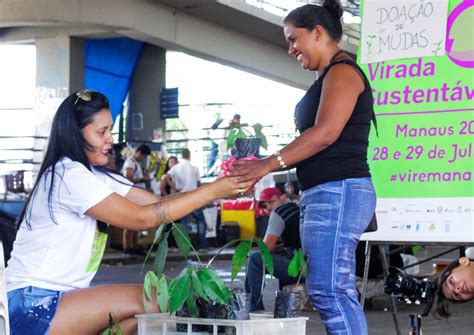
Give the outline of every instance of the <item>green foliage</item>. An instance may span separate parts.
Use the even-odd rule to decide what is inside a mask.
[[[273,275],[273,263],[271,253],[261,239],[240,240],[240,239],[230,241],[218,251],[217,255],[212,258],[206,266],[202,264],[197,253],[198,261],[200,265],[187,267],[176,277],[171,280],[168,287],[166,278],[163,273],[168,247],[167,238],[170,232],[164,233],[161,225],[150,249],[157,248],[153,269],[145,274],[143,299],[145,307],[147,300],[153,299],[153,288],[156,288],[156,302],[162,312],[168,311],[174,313],[186,305],[192,315],[198,316],[197,300],[201,299],[208,302],[210,301],[229,306],[233,297],[232,293],[221,279],[210,266],[215,257],[226,248],[238,243],[232,259],[232,267],[231,276],[233,281],[249,256],[252,244],[256,243],[263,260],[263,273],[267,272]],[[187,257],[191,249],[195,251],[190,241],[189,235],[183,226],[172,223],[171,231],[183,255]],[[148,258],[151,251],[149,251],[147,257]]]
[[[232,127],[228,136],[227,141],[227,150],[233,147],[236,139],[241,138],[243,139],[248,138],[259,138],[261,141],[261,146],[265,149],[267,149],[268,145],[266,137],[262,132],[263,126],[259,123],[257,123],[253,125],[252,124],[253,134],[246,126],[236,125]]]
[[[231,281],[233,282],[249,255],[250,250],[252,245],[252,240],[244,240],[240,242],[240,243],[235,250],[235,251],[232,258],[231,275]]]
[[[306,277],[307,273],[307,264],[305,259],[304,254],[300,248],[294,255],[290,262],[289,266],[288,267],[288,275],[291,277],[295,278],[299,275],[297,284],[299,284],[301,277]]]
[[[273,259],[270,251],[269,250],[267,246],[261,239],[257,239],[256,241],[261,255],[263,260],[264,265],[266,269],[271,276],[273,276],[274,271],[273,264]]]
[[[165,225],[161,224],[157,229],[155,233],[155,236],[152,244],[148,251],[141,268],[141,273],[143,270],[144,266],[146,263],[152,252],[154,247],[160,238]]]
[[[265,283],[265,277],[266,271],[273,276],[274,269],[273,266],[273,258],[266,244],[260,239],[256,239],[242,240],[238,239],[229,242],[228,244],[233,244],[237,241],[241,241],[235,250],[232,258],[231,273],[232,282],[240,271],[244,263],[248,261],[252,244],[256,243],[263,261],[262,264],[262,285],[261,290],[262,294]],[[244,275],[247,276],[247,268]]]
[[[157,277],[161,276],[164,270],[166,260],[168,253],[168,241],[169,231],[164,234],[164,235],[162,239],[157,248],[157,250],[153,266],[153,269]]]
[[[185,226],[185,225],[181,224],[177,224],[173,223],[173,227],[172,232],[173,236],[180,251],[183,255],[186,259],[187,258],[192,247],[192,244],[191,244],[189,235]]]
[[[169,301],[170,298],[169,291],[166,279],[164,275],[162,275],[157,284],[156,293],[156,300],[161,312],[165,312],[168,311]]]
[[[170,283],[170,313],[176,312],[178,310],[182,308],[188,297],[191,292],[191,280],[190,271],[193,271],[189,268],[185,268],[178,277],[174,278]]]

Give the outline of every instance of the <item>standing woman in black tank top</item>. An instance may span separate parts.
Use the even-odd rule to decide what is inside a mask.
[[[366,229],[375,210],[376,198],[367,162],[367,152],[370,123],[373,113],[373,103],[370,85],[363,72],[351,58],[339,48],[338,43],[342,36],[342,8],[337,0],[326,0],[323,5],[305,5],[290,12],[284,20],[284,34],[289,46],[288,53],[298,61],[304,69],[316,72],[316,80],[295,108],[295,121],[301,135],[281,150],[264,159],[253,161],[236,161],[231,175],[241,176],[244,181],[261,177],[273,171],[283,170],[296,166],[298,181],[302,190],[300,227],[301,239],[308,261],[307,290],[313,304],[319,311],[328,333],[367,335],[367,325],[363,311],[359,303],[355,283],[355,252],[360,236]]]

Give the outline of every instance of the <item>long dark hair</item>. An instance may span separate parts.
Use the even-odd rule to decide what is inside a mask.
[[[334,41],[339,42],[341,39],[343,31],[342,28],[341,18],[343,14],[343,10],[338,0],[325,0],[322,6],[313,4],[308,4],[297,8],[290,12],[284,19],[283,23],[290,23],[297,28],[303,28],[312,31],[317,24],[323,27]]]
[[[99,92],[84,91],[74,93],[69,96],[61,103],[53,119],[48,146],[31,193],[22,210],[17,222],[18,227],[24,219],[28,227],[31,231],[30,221],[32,206],[29,206],[30,202],[34,199],[38,185],[42,177],[46,174],[51,174],[51,179],[48,188],[48,209],[52,220],[56,223],[52,207],[53,184],[56,176],[62,179],[62,175],[57,175],[56,165],[61,158],[67,157],[84,165],[87,169],[92,170],[85,151],[86,150],[93,150],[92,145],[87,142],[84,138],[81,130],[85,127],[93,122],[93,118],[95,114],[104,109],[109,109],[109,103],[107,97]],[[100,170],[112,171],[103,167],[99,167]]]
[[[449,264],[444,270],[440,276],[438,280],[436,294],[436,308],[433,314],[436,319],[440,317],[448,319],[450,317],[451,313],[449,309],[449,303],[453,303],[455,304],[468,302],[461,300],[455,300],[447,299],[443,291],[443,286],[448,278],[451,274],[453,270],[461,265],[458,259]]]
[[[175,156],[171,156],[167,159],[166,166],[164,172],[165,173],[166,173],[170,170],[169,163],[172,159],[175,159],[178,163],[178,158]]]

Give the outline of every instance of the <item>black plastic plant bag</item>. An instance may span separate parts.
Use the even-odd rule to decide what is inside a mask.
[[[213,302],[207,302],[201,299],[196,302],[199,310],[199,318],[210,319],[228,319],[229,315],[229,310],[227,306]],[[209,325],[192,325],[192,332],[208,333],[211,334],[213,333],[213,326]],[[181,317],[193,317],[187,307],[183,306],[184,307],[176,312],[176,316]],[[222,326],[218,326],[218,334],[232,334],[232,329],[225,329],[229,327]],[[187,324],[177,323],[177,332],[187,332]]]
[[[239,138],[235,140],[234,145],[231,150],[231,155],[239,159],[244,158],[248,156],[253,155],[257,157],[259,156],[259,149],[262,141],[258,138]]]
[[[233,295],[234,297],[230,306],[229,319],[242,320],[250,320],[250,315],[249,315],[251,307],[251,293],[239,292],[234,292]]]
[[[296,292],[292,292],[276,291],[276,296],[274,314],[274,318],[292,318],[299,317],[301,309],[303,297],[302,293]]]

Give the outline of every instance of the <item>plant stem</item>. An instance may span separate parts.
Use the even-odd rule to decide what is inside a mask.
[[[298,286],[300,283],[300,279],[301,281],[302,275],[303,274],[300,270],[300,273],[298,277],[298,279],[296,285]]]
[[[199,256],[197,251],[196,250],[193,246],[190,240],[181,232],[179,228],[176,228],[176,226],[175,222],[172,222],[173,228],[173,229],[177,230],[180,235],[185,239],[193,251],[194,251],[198,261],[201,266],[202,264],[202,262]]]
[[[211,264],[218,255],[225,249],[236,243],[241,241],[241,239],[235,239],[228,242],[222,247],[218,250],[216,254],[211,258],[207,265],[210,266]]]

